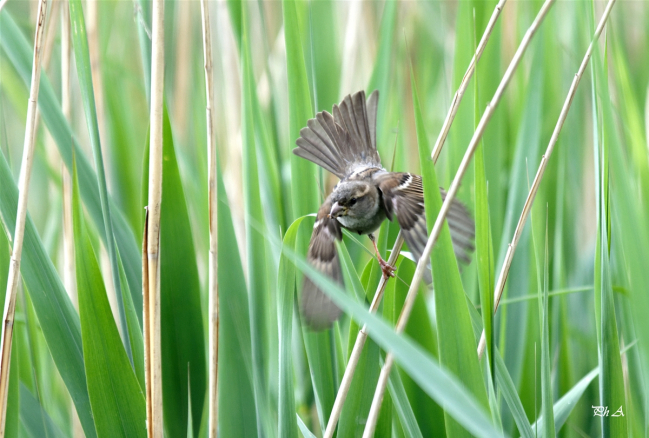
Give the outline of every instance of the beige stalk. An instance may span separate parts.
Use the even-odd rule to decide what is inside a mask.
[[[153,438],[163,438],[163,421],[161,355],[160,287],[159,281],[160,275],[159,256],[161,200],[162,190],[163,123],[164,56],[164,0],[154,0],[152,11],[152,53],[150,123],[149,182],[146,248],[147,260],[147,280],[143,280],[144,301],[148,308],[145,352],[147,371],[147,409],[148,437]]]
[[[208,423],[208,438],[216,438],[218,427],[218,347],[219,325],[218,280],[217,276],[218,270],[218,256],[217,208],[216,163],[216,152],[214,136],[213,100],[214,96],[212,70],[213,66],[212,59],[211,29],[210,25],[209,8],[207,0],[201,0],[202,25],[204,49],[204,64],[206,88],[206,116],[207,138],[208,174],[209,235],[209,276],[208,295],[209,353],[208,358],[209,362]]]
[[[40,0],[38,6],[34,44],[33,61],[33,66],[28,104],[22,161],[19,182],[19,195],[12,253],[10,261],[7,283],[0,350],[0,437],[4,437],[5,431],[10,365],[10,361],[17,289],[20,281],[20,266],[24,236],[27,208],[29,183],[31,174],[36,136],[36,119],[41,67],[41,57],[44,29],[46,24],[47,8],[47,0]]]

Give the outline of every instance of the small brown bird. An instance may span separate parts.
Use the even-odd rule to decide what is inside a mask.
[[[293,153],[315,163],[339,177],[340,181],[319,209],[310,242],[307,260],[317,269],[339,283],[343,282],[341,267],[335,244],[335,239],[342,240],[342,228],[368,236],[374,245],[377,257],[385,276],[394,276],[394,268],[382,259],[376,246],[376,240],[373,234],[387,217],[391,221],[396,217],[410,251],[417,260],[421,257],[427,241],[427,231],[425,215],[422,180],[420,176],[401,172],[389,172],[382,167],[376,144],[376,123],[378,103],[378,91],[373,91],[366,102],[364,90],[352,95],[346,96],[340,104],[333,106],[333,115],[325,111],[318,113],[301,131]],[[305,277],[301,301],[301,310],[306,324],[317,331],[327,328],[341,315],[341,310],[309,278]],[[448,220],[456,256],[466,263],[473,249],[474,223],[464,205],[454,200],[448,215]],[[426,279],[429,284],[431,280],[429,271]],[[443,199],[446,192],[440,188]]]

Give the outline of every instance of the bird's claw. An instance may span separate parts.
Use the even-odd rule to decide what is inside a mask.
[[[395,277],[395,267],[389,264],[385,261],[383,259],[379,259],[379,263],[381,267],[383,273],[383,277],[387,280],[391,277]]]

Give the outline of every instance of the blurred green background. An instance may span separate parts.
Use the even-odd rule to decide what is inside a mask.
[[[405,336],[417,352],[454,374],[492,425],[506,436],[530,436],[532,424],[554,403],[554,419],[538,435],[568,437],[649,435],[649,142],[649,3],[618,0],[578,88],[519,243],[493,325],[496,360],[484,361],[468,377],[439,354],[453,342],[445,333],[481,330],[481,283],[493,288],[540,160],[549,141],[565,98],[606,5],[605,1],[556,1],[532,40],[486,130],[481,145],[484,177],[470,166],[457,196],[476,216],[476,204],[487,200],[488,216],[475,219],[492,244],[492,256],[459,267],[467,308],[449,308],[450,315],[472,315],[473,325],[437,314],[448,291],[425,292],[418,299]],[[385,168],[418,173],[435,142],[453,97],[495,7],[495,1],[230,1],[208,2],[212,30],[215,133],[219,170],[218,201],[220,329],[219,358],[219,436],[299,437],[304,428],[321,437],[360,322],[345,316],[329,331],[316,334],[302,327],[297,309],[303,266],[293,262],[304,258],[313,219],[295,220],[315,211],[336,182],[335,177],[291,154],[300,130],[310,118],[358,90],[380,90],[377,144]],[[29,213],[34,224],[25,244],[13,346],[7,436],[127,436],[131,419],[139,437],[143,432],[141,244],[147,191],[150,72],[150,1],[92,1],[83,3],[83,16],[72,14],[73,30],[86,29],[90,56],[72,59],[70,82],[71,118],[66,122],[61,113],[62,67],[61,12],[68,2],[50,2],[45,38],[36,149],[29,193]],[[207,265],[209,248],[204,68],[200,1],[165,1],[165,95],[166,103],[161,245],[162,330],[165,436],[207,436]],[[9,0],[0,11],[0,248],[0,284],[6,284],[28,98],[37,1]],[[507,1],[467,90],[435,170],[440,186],[449,187],[480,118],[542,1]],[[458,406],[449,394],[431,397],[436,377],[426,383],[405,368],[426,366],[414,356],[398,353],[375,436],[459,436],[479,425],[471,407]],[[126,304],[131,356],[116,342],[92,357],[88,346],[121,327],[101,211],[89,130],[98,129],[119,256],[122,299]],[[339,424],[338,436],[361,436],[389,336],[373,329]],[[104,305],[84,314],[64,286],[64,239],[83,245],[87,236],[100,268],[91,291],[79,286],[79,297],[108,297],[115,323]],[[350,302],[369,302],[380,278],[368,238],[346,235],[343,248]],[[73,149],[85,222],[84,234],[63,234],[63,172],[72,171]],[[416,265],[401,255],[395,280],[390,281],[382,311],[383,321],[394,326]],[[91,382],[112,380],[132,382],[114,393],[116,411]],[[382,251],[392,248],[399,225],[385,223],[379,232]],[[95,102],[89,101],[77,73],[80,68],[91,68]],[[476,351],[477,338],[463,340],[457,350]],[[609,417],[596,416],[593,406],[609,406]],[[482,266],[490,277],[483,283],[477,273]],[[625,417],[611,417],[621,406]]]

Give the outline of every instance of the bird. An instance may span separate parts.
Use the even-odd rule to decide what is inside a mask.
[[[318,210],[307,253],[307,262],[317,270],[342,285],[343,281],[341,266],[335,242],[342,239],[342,229],[368,236],[372,243],[384,277],[394,276],[394,267],[389,265],[381,256],[376,244],[375,232],[385,219],[398,222],[405,240],[414,258],[419,261],[427,242],[427,236],[422,177],[411,173],[387,171],[381,164],[376,141],[376,130],[379,93],[375,89],[366,100],[364,90],[346,96],[338,105],[333,105],[332,114],[326,111],[318,112],[315,118],[309,119],[306,127],[302,128],[292,153],[314,163],[337,176],[340,180]],[[302,287],[300,307],[304,321],[308,327],[317,331],[330,328],[343,311],[306,275]],[[474,247],[475,225],[467,209],[461,202],[454,200],[447,216],[456,257],[467,264]],[[424,279],[430,284],[432,279],[428,269]],[[447,194],[440,187],[442,198]]]

